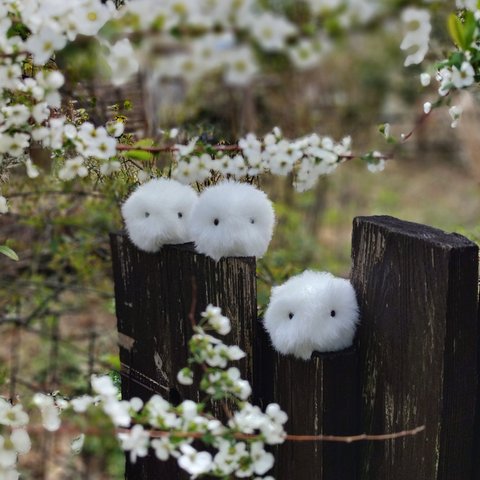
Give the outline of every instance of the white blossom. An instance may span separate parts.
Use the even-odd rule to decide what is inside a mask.
[[[401,49],[411,52],[406,58],[404,63],[405,67],[414,64],[418,64],[422,62],[429,48],[429,42],[431,29],[430,14],[426,9],[421,9],[413,7],[410,7],[403,10],[402,15],[402,21],[412,27],[407,32],[400,46]]]
[[[118,394],[118,390],[113,383],[112,379],[107,375],[97,376],[92,374],[91,381],[92,389],[98,394],[106,398],[116,398]]]
[[[70,404],[75,412],[79,413],[83,413],[86,412],[89,406],[94,404],[95,400],[94,398],[88,395],[82,395],[82,396],[75,398],[70,401]]]
[[[222,335],[225,335],[229,333],[231,329],[230,320],[226,317],[221,314],[221,309],[210,304],[209,304],[206,309],[201,315],[203,318],[207,319],[209,325],[218,333]]]
[[[58,175],[61,180],[70,180],[76,177],[76,176],[81,177],[86,177],[88,174],[88,169],[85,167],[83,158],[79,156],[71,159],[66,160],[64,165],[59,171]]]
[[[39,32],[30,36],[27,40],[25,46],[28,51],[32,53],[34,61],[37,65],[44,65],[54,52],[63,48],[66,44],[66,38],[60,33],[47,26],[43,26]]]
[[[111,71],[111,80],[114,85],[121,85],[130,79],[139,69],[139,64],[132,46],[129,40],[126,38],[118,41],[110,47],[108,55],[106,59]]]
[[[180,448],[182,455],[178,459],[178,465],[183,469],[189,473],[195,478],[200,475],[209,472],[212,465],[212,457],[210,453],[206,452],[199,452],[190,445],[184,444]]]
[[[281,50],[285,47],[287,39],[296,33],[296,28],[293,24],[283,17],[269,12],[265,12],[253,18],[249,26],[252,37],[258,42],[262,49],[269,51],[276,51]]]
[[[117,426],[126,427],[130,426],[131,422],[131,406],[129,402],[125,400],[118,401],[114,396],[103,399],[103,409],[105,413],[109,416],[113,424]]]
[[[308,69],[314,67],[318,65],[321,57],[320,53],[320,49],[319,45],[307,39],[303,39],[293,46],[289,48],[288,52],[291,59],[293,63],[298,69],[303,70]]]
[[[177,380],[180,384],[185,385],[192,385],[193,383],[193,373],[190,369],[186,368],[185,368],[181,370],[180,370],[177,375]]]
[[[58,430],[61,424],[60,415],[60,408],[56,404],[55,399],[51,396],[40,393],[36,393],[33,398],[33,402],[40,410],[42,417],[42,423],[45,429],[49,431],[54,431]]]
[[[253,50],[248,46],[242,46],[231,50],[225,58],[225,68],[224,79],[227,84],[235,86],[243,86],[247,85],[251,82],[258,70],[258,66],[254,56]]]
[[[275,403],[268,405],[265,412],[270,418],[273,422],[277,424],[282,425],[288,420],[288,418],[287,414],[283,411],[281,409],[279,405]]]
[[[3,435],[0,435],[0,467],[7,469],[13,468],[16,464],[17,460],[17,453],[14,448],[14,446],[10,439],[6,439]]]
[[[426,73],[422,73],[420,76],[420,79],[421,85],[425,87],[429,85],[431,81],[431,77],[430,74]]]
[[[459,89],[469,86],[473,84],[474,80],[475,71],[470,63],[465,61],[461,66],[459,70],[456,66],[452,67],[451,81],[456,88]]]
[[[0,195],[0,214],[6,214],[8,211],[8,205],[7,200],[4,196]]]
[[[169,438],[167,436],[159,438],[156,438],[151,441],[151,446],[154,450],[155,454],[158,459],[162,461],[166,461],[171,456],[176,456],[177,452],[176,451],[176,447],[171,443]]]
[[[121,164],[119,161],[115,160],[110,160],[110,161],[103,163],[100,168],[100,172],[104,175],[110,175],[120,170],[121,168]]]
[[[25,454],[29,452],[31,448],[31,441],[28,433],[26,429],[22,428],[13,429],[10,438],[15,450],[19,454]]]
[[[29,418],[28,414],[25,412],[21,403],[15,404],[17,405],[12,405],[8,402],[0,398],[0,425],[15,427],[19,427],[24,426],[28,424]]]
[[[452,120],[451,124],[451,128],[456,128],[458,125],[460,119],[463,112],[463,110],[461,106],[453,105],[449,110],[449,116],[450,114]]]
[[[145,457],[148,453],[149,438],[149,433],[145,431],[142,425],[137,424],[133,426],[129,432],[124,432],[118,433],[118,438],[120,439],[122,448],[123,449],[130,452],[129,458],[132,463],[136,463],[137,457]]]

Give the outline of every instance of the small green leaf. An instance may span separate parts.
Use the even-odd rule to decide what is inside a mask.
[[[150,138],[144,138],[134,143],[134,145],[132,146],[144,148],[145,147],[150,147],[154,145],[154,140]]]
[[[154,140],[149,138],[145,138],[137,142],[132,145],[134,147],[138,147],[140,150],[130,150],[124,152],[124,156],[137,160],[144,161],[151,161],[154,157],[153,153],[141,149],[152,147],[154,144]]]
[[[473,42],[474,36],[476,29],[476,22],[475,18],[474,13],[470,11],[465,11],[464,30],[464,39],[466,46],[465,48],[469,48]]]
[[[5,245],[0,245],[0,253],[6,256],[15,261],[18,261],[19,259],[18,255],[10,248]]]
[[[123,154],[124,156],[135,160],[145,161],[149,161],[153,159],[153,154],[150,152],[145,151],[141,150],[128,150],[130,151],[125,151]]]
[[[449,60],[449,64],[450,66],[454,66],[460,69],[462,64],[464,60],[464,56],[463,53],[459,52],[456,52],[452,54]]]
[[[448,18],[448,29],[451,37],[453,41],[460,49],[465,49],[469,46],[466,42],[466,38],[464,26],[461,21],[455,13],[451,13]]]

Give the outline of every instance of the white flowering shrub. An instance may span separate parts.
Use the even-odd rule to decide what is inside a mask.
[[[59,180],[66,182],[91,176],[107,176],[126,168],[133,168],[141,182],[151,173],[141,162],[148,158],[141,151],[162,151],[162,146],[148,150],[149,142],[131,141],[131,137],[123,136],[124,126],[122,120],[103,126],[94,125],[78,110],[66,109],[61,93],[66,78],[53,61],[57,53],[79,40],[93,42],[104,66],[109,68],[112,83],[119,86],[140,71],[147,70],[158,80],[176,79],[189,83],[219,74],[227,84],[242,87],[252,82],[268,62],[269,55],[282,56],[296,68],[305,69],[318,65],[324,50],[328,50],[328,32],[321,21],[339,14],[345,28],[367,21],[375,15],[377,6],[365,14],[366,2],[330,2],[322,6],[314,2],[304,2],[312,23],[308,35],[305,29],[280,13],[269,11],[253,0],[233,1],[165,1],[141,0],[127,3],[117,10],[111,2],[103,3],[99,0],[75,0],[59,7],[58,2],[33,0],[25,1],[1,0],[0,5],[0,145],[0,176],[5,176],[13,167],[24,166],[27,176],[33,179],[41,174],[30,153],[32,146],[39,146],[50,151],[53,159],[53,172]],[[201,183],[206,180],[215,181],[216,173],[237,178],[252,177],[268,172],[277,175],[293,173],[295,187],[300,191],[312,188],[319,176],[331,173],[342,160],[353,157],[349,136],[337,144],[330,138],[313,134],[294,141],[286,141],[278,130],[261,141],[252,133],[240,141],[234,155],[227,155],[223,148],[202,145],[194,139],[188,146],[177,146],[173,160],[173,176],[186,183]],[[6,198],[0,195],[0,214],[9,210]],[[363,156],[369,165],[380,164],[371,153]]]
[[[443,105],[448,105],[452,128],[457,128],[462,112],[462,106],[452,104],[455,100],[455,93],[475,86],[478,82],[480,71],[480,10],[478,2],[466,0],[455,0],[456,11],[452,12],[450,4],[446,6],[441,2],[437,2],[436,8],[448,9],[447,25],[449,36],[454,44],[443,50],[448,52],[445,58],[433,58],[436,62],[428,67],[420,76],[420,82],[423,87],[429,87],[432,83],[432,76],[435,80],[437,97],[424,103],[424,115],[429,115],[433,108],[437,108]],[[430,38],[432,31],[432,17],[427,8],[412,7],[404,10],[402,18],[406,28],[406,34],[400,47],[408,52],[405,62],[405,66],[421,64],[428,57]]]
[[[72,450],[77,454],[81,449],[87,435],[106,433],[100,428],[113,430],[122,449],[128,453],[131,462],[146,456],[151,448],[158,460],[165,461],[172,457],[193,478],[205,474],[221,478],[232,474],[240,478],[272,478],[263,476],[273,467],[274,457],[264,447],[284,442],[286,435],[284,427],[288,417],[277,404],[269,404],[264,411],[248,402],[251,391],[250,384],[240,376],[238,368],[229,366],[230,362],[243,358],[246,354],[237,346],[227,346],[217,337],[210,334],[226,335],[230,330],[230,320],[222,314],[220,308],[209,305],[203,314],[200,323],[193,327],[194,334],[190,340],[188,366],[179,371],[177,379],[180,384],[193,384],[195,366],[200,371],[199,388],[206,395],[200,404],[186,399],[176,407],[159,395],[153,395],[145,405],[140,398],[121,401],[119,391],[109,376],[93,376],[91,380],[93,395],[85,395],[70,399],[38,393],[33,396],[31,404],[38,409],[43,428],[51,433],[60,430],[71,422],[76,436],[72,441]],[[0,472],[3,478],[18,478],[17,464],[18,456],[27,453],[32,448],[28,430],[33,422],[21,403],[12,404],[0,397]],[[224,423],[215,418],[209,410],[210,401],[223,402],[227,400],[236,407]],[[90,417],[89,425],[96,426],[98,430],[82,432],[73,422],[80,416]],[[198,450],[199,440],[208,451]]]

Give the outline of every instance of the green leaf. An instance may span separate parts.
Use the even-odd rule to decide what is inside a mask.
[[[130,150],[124,152],[124,156],[137,160],[144,161],[151,161],[154,156],[152,152],[142,150],[142,148],[146,148],[154,146],[154,140],[149,138],[144,138],[133,144],[133,147],[137,147],[141,150]]]
[[[470,11],[466,11],[464,19],[464,29],[463,27],[464,36],[465,48],[469,48],[473,41],[476,28],[476,22],[475,18],[474,13]]]
[[[460,48],[465,49],[464,27],[461,21],[455,13],[451,13],[448,18],[448,29],[451,37],[454,43]]]
[[[18,255],[10,248],[5,245],[0,245],[0,253],[6,256],[15,261],[18,261],[19,259]]]
[[[129,150],[129,151],[122,152],[124,156],[135,160],[145,161],[149,161],[153,159],[153,154],[150,152],[148,152],[140,150]]]
[[[460,69],[465,57],[464,57],[463,53],[459,52],[456,52],[452,54],[449,60],[449,64],[450,66],[454,66]]]
[[[133,147],[134,146],[139,147],[150,147],[154,145],[154,140],[150,138],[144,138],[134,143]]]

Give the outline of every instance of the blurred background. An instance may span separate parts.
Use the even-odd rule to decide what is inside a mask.
[[[125,118],[127,130],[138,137],[155,136],[159,128],[180,127],[184,140],[198,134],[212,143],[231,143],[252,130],[260,136],[278,125],[288,139],[314,132],[338,139],[351,134],[356,155],[375,149],[393,156],[382,173],[370,173],[360,161],[345,162],[332,175],[323,177],[313,190],[300,194],[293,191],[290,178],[262,177],[261,184],[274,201],[278,221],[268,254],[258,261],[259,310],[267,303],[271,286],[309,267],[348,277],[350,266],[350,236],[353,217],[361,215],[388,215],[461,233],[475,241],[480,237],[480,134],[480,111],[474,93],[466,93],[454,100],[463,106],[464,114],[457,129],[451,129],[447,108],[436,110],[422,122],[423,102],[435,100],[435,87],[422,88],[419,81],[420,67],[403,68],[404,55],[399,49],[403,31],[392,19],[404,2],[392,2],[393,17],[378,20],[356,32],[334,34],[318,68],[306,72],[288,71],[270,59],[272,66],[250,88],[228,88],[211,79],[189,89],[177,82],[158,84],[146,73],[122,88],[113,88],[96,75],[97,69],[90,51],[81,47],[74,54],[76,67],[67,66],[66,107],[73,101],[98,125],[119,114]],[[46,174],[32,180],[14,173],[1,190],[12,206],[8,214],[0,216],[0,245],[5,242],[17,252],[21,260],[16,263],[0,255],[0,392],[10,398],[26,396],[35,391],[59,391],[67,397],[88,392],[90,374],[119,371],[109,239],[108,233],[122,228],[119,206],[133,184],[120,175],[96,184],[80,179],[60,185]],[[112,442],[91,438],[80,456],[73,457],[61,435],[39,435],[35,451],[21,460],[25,479],[123,479],[123,455]],[[378,131],[378,124],[390,123],[394,137],[415,130],[406,143],[390,145]],[[437,35],[432,42],[432,56],[441,49],[444,17],[439,10]],[[51,169],[49,156],[41,151],[31,151],[45,174]],[[90,81],[78,81],[75,69],[90,69]]]

